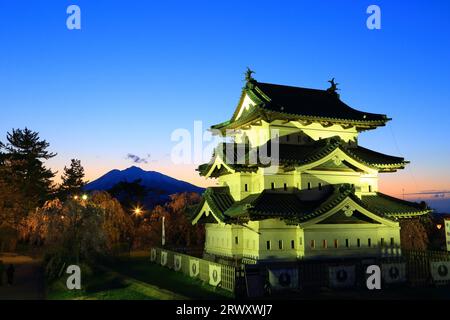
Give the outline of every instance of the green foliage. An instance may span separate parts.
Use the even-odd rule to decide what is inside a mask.
[[[43,161],[52,158],[57,155],[48,151],[49,143],[45,140],[40,139],[38,132],[34,132],[26,128],[24,129],[15,129],[7,133],[7,144],[1,143],[0,148],[0,165],[10,170],[3,171],[8,175],[5,180],[14,184],[15,189],[19,191],[23,194],[24,207],[29,210],[48,200],[53,192],[52,185],[52,180],[54,177],[54,173],[45,167]]]

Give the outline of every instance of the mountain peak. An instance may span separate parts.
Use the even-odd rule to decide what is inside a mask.
[[[141,172],[145,171],[145,170],[139,167],[133,165],[133,166],[130,167],[123,170],[121,171],[126,172],[134,171],[137,172]]]
[[[132,166],[123,170],[119,170],[115,169],[110,171],[99,178],[89,183],[85,186],[85,190],[91,191],[94,190],[104,190],[106,191],[110,189],[119,182],[132,182],[137,180],[141,180],[141,184],[148,190],[156,192],[159,194],[167,195],[175,193],[186,192],[193,192],[202,193],[204,189],[184,181],[179,180],[156,171],[148,171],[136,166]]]

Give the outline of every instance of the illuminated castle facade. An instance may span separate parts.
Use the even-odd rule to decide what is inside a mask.
[[[289,260],[325,257],[400,255],[400,231],[399,220],[425,214],[430,211],[425,207],[388,196],[378,191],[378,173],[391,173],[404,168],[407,162],[403,158],[384,154],[364,148],[358,144],[358,136],[360,132],[383,126],[390,120],[385,115],[369,113],[353,109],[340,100],[334,80],[330,81],[331,87],[326,90],[311,89],[258,82],[252,76],[252,72],[248,70],[244,87],[238,104],[230,120],[211,127],[214,133],[231,136],[232,141],[223,143],[218,146],[210,162],[200,166],[198,170],[202,176],[217,179],[219,186],[206,188],[201,204],[196,209],[192,218],[192,224],[202,223],[206,225],[205,254],[236,259],[247,258],[258,260]]]

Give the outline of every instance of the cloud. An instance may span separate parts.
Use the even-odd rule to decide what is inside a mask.
[[[126,159],[130,160],[135,163],[138,164],[143,164],[141,163],[147,164],[151,162],[153,163],[158,161],[155,159],[151,159],[151,154],[146,154],[146,156],[145,157],[141,157],[135,154],[129,153],[126,155]]]
[[[146,158],[142,158],[134,154],[128,153],[126,157],[126,159],[130,159],[131,160],[135,163],[143,163],[147,164],[150,157],[149,153]]]
[[[448,194],[450,194],[450,191],[446,190],[432,190],[428,191],[423,191],[412,193],[407,193],[404,195],[431,195],[435,197],[444,197]]]
[[[438,193],[434,194],[434,197],[437,198],[444,198],[445,196],[445,194],[443,193]]]

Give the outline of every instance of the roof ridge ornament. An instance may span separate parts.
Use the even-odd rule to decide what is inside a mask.
[[[250,82],[256,80],[252,77],[253,76],[251,75],[256,73],[248,67],[247,68],[247,69],[245,73],[243,74],[245,74],[245,78],[246,82]]]
[[[341,90],[337,88],[338,87],[336,86],[340,84],[335,82],[335,78],[334,77],[330,80],[327,81],[332,85],[326,90],[329,93],[336,95],[339,99],[339,93],[338,95],[337,91]]]

